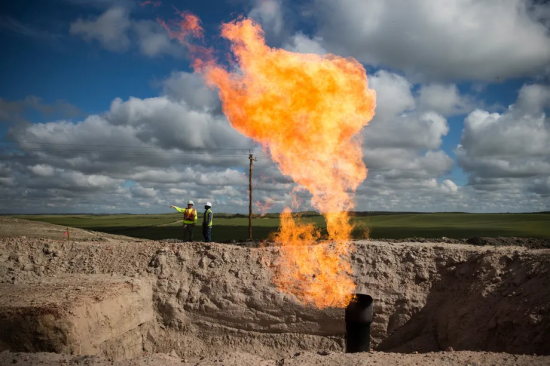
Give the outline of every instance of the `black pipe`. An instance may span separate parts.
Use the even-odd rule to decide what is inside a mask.
[[[373,320],[373,299],[371,296],[364,294],[356,294],[345,310],[346,334],[346,353],[366,352],[370,352],[370,327]]]

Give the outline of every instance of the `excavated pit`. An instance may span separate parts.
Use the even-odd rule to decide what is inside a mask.
[[[303,351],[344,352],[344,309],[318,309],[301,305],[293,297],[280,292],[272,284],[271,277],[278,264],[277,248],[253,249],[221,244],[172,244],[137,241],[74,242],[68,243],[44,239],[8,238],[0,240],[0,319],[2,328],[9,325],[11,339],[0,338],[0,350],[27,351],[51,351],[75,354],[97,354],[116,359],[132,357],[142,352],[174,352],[181,357],[217,356],[235,352],[244,352],[266,358],[288,357]],[[395,352],[427,352],[447,349],[504,352],[518,354],[550,354],[550,317],[550,249],[533,250],[517,247],[477,247],[473,245],[358,241],[352,259],[358,292],[367,293],[374,298],[374,321],[371,326],[372,346],[377,350]],[[58,298],[57,307],[68,311],[62,314],[51,311],[48,321],[41,322],[38,309],[44,308],[43,295],[49,293]],[[75,334],[83,334],[91,340],[89,347],[82,351]],[[36,334],[59,334],[46,342]],[[34,331],[39,323],[43,333]]]

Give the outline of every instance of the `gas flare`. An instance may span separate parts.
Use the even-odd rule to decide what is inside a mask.
[[[368,174],[362,158],[360,131],[374,116],[376,93],[368,87],[366,72],[362,65],[354,59],[332,55],[300,54],[269,47],[265,44],[264,33],[259,25],[248,19],[240,19],[222,25],[222,36],[230,41],[235,64],[234,70],[228,70],[208,58],[197,63],[208,84],[218,88],[224,112],[232,126],[246,136],[260,143],[278,165],[282,173],[288,176],[311,193],[311,205],[323,214],[327,223],[328,239],[327,243],[319,244],[320,234],[314,225],[296,222],[289,208],[281,214],[281,227],[275,239],[280,246],[281,264],[274,276],[274,282],[281,290],[294,295],[302,302],[320,307],[345,307],[349,302],[355,289],[348,257],[352,246],[350,242],[352,228],[347,212],[354,208],[353,194]]]
[[[170,38],[177,39],[180,43],[185,44],[192,47],[192,44],[188,42],[187,38],[191,35],[196,38],[203,38],[203,29],[200,24],[201,22],[199,18],[195,15],[191,13],[187,12],[181,12],[176,9],[176,13],[182,18],[178,21],[174,21],[167,23],[161,19],[157,19],[157,22],[165,28],[168,33]]]

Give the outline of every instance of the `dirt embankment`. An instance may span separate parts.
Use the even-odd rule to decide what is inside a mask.
[[[0,240],[0,292],[6,286],[32,286],[73,277],[74,286],[87,286],[80,276],[95,275],[130,278],[151,283],[151,305],[154,310],[154,320],[139,319],[131,329],[112,336],[112,340],[96,341],[100,354],[114,358],[138,356],[143,353],[170,352],[186,359],[210,357],[202,361],[221,359],[232,365],[230,354],[236,352],[253,353],[255,362],[285,359],[284,364],[306,365],[306,359],[322,358],[322,364],[360,364],[356,355],[343,355],[344,335],[343,309],[317,309],[298,303],[293,297],[280,292],[272,285],[272,276],[278,265],[278,248],[244,248],[230,245],[193,243],[171,244],[156,242],[106,240],[102,241],[62,242],[43,239],[12,238]],[[368,293],[375,299],[375,320],[372,326],[372,343],[378,350],[422,353],[447,349],[502,352],[518,354],[549,354],[550,314],[550,250],[533,250],[517,247],[486,247],[432,243],[394,243],[359,241],[351,260],[359,292]],[[390,355],[375,353],[388,364],[402,360],[427,364],[462,364],[471,353],[454,352],[429,356],[419,355]],[[550,363],[550,358],[531,358],[529,363],[518,356],[475,353],[478,363],[484,360],[496,364],[535,364],[541,360]],[[323,352],[331,355],[293,356],[301,352]],[[82,296],[80,302],[97,304],[98,299]],[[133,340],[132,347],[118,342],[126,336]]]

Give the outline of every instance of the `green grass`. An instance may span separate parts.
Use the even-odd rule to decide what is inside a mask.
[[[366,228],[370,229],[370,237],[376,239],[397,239],[415,237],[436,238],[445,236],[451,238],[466,238],[474,236],[484,236],[488,237],[503,236],[534,237],[550,237],[550,213],[530,214],[485,214],[439,213],[429,214],[411,213],[399,214],[375,213],[368,216],[356,216],[351,219],[356,227],[353,234],[355,238],[364,238]],[[16,217],[108,233],[148,239],[182,238],[181,213],[171,213],[154,215],[21,215]],[[214,241],[239,240],[248,239],[248,219],[242,215],[215,214],[213,236]],[[266,217],[253,219],[253,238],[258,239],[266,239],[272,233],[277,231],[279,224],[278,215],[271,214]],[[326,225],[322,216],[309,213],[301,218],[302,220],[315,223],[326,235]],[[195,239],[202,239],[201,224],[202,218],[199,214],[199,225],[195,226]]]

